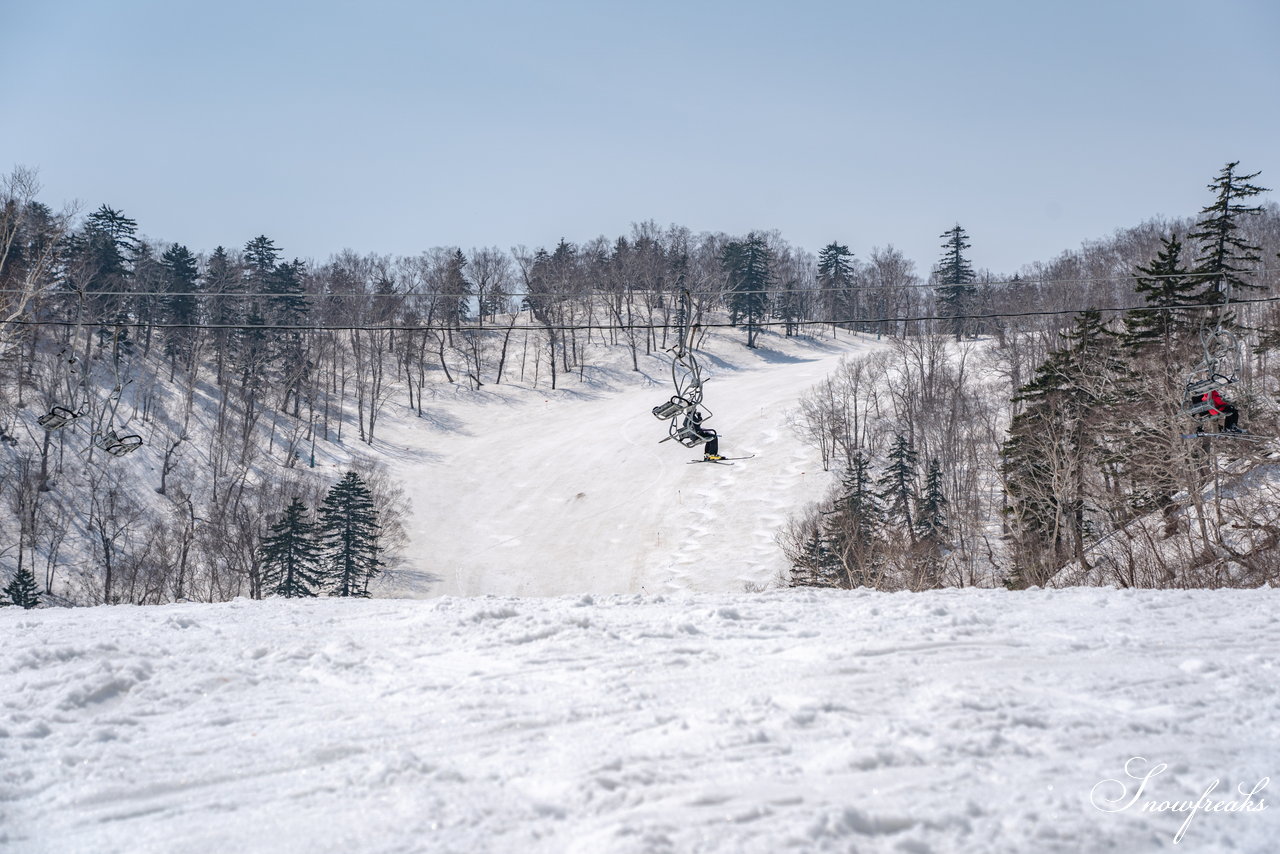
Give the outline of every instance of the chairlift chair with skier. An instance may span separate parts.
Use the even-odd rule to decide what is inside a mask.
[[[1202,324],[1200,336],[1204,359],[1188,375],[1182,407],[1184,415],[1196,420],[1196,429],[1187,437],[1206,436],[1205,423],[1220,416],[1224,417],[1221,434],[1242,434],[1246,432],[1237,426],[1239,411],[1232,403],[1223,397],[1222,390],[1238,381],[1241,365],[1241,343],[1220,314],[1211,329]],[[1224,305],[1230,305],[1230,291],[1223,291]]]

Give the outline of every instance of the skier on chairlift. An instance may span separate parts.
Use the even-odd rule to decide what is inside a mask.
[[[1209,405],[1206,414],[1210,417],[1224,416],[1221,432],[1241,434],[1247,432],[1238,426],[1239,411],[1232,403],[1224,399],[1218,389],[1214,388],[1200,397],[1201,403]]]
[[[704,449],[704,461],[716,461],[723,460],[722,456],[718,454],[718,433],[712,428],[703,426],[704,415],[696,406],[684,416],[683,427],[694,434],[705,442]]]

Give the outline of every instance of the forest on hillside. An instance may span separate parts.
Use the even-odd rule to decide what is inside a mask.
[[[1241,451],[1188,439],[1188,383],[1206,378],[1230,391],[1254,433],[1276,435],[1278,321],[1274,298],[1280,239],[1280,207],[1265,202],[1257,177],[1230,163],[1212,180],[1199,216],[1145,222],[1014,272],[979,269],[982,239],[942,223],[937,260],[925,271],[890,245],[855,251],[836,239],[813,255],[770,230],[732,236],[640,222],[628,235],[538,248],[442,247],[404,258],[344,251],[322,262],[296,259],[266,235],[206,251],[147,237],[128,213],[103,204],[91,212],[54,211],[40,201],[35,172],[17,167],[0,181],[0,587],[17,603],[152,603],[300,593],[363,596],[379,570],[396,564],[405,508],[394,479],[372,462],[337,484],[324,482],[312,466],[327,442],[372,445],[388,406],[430,417],[431,397],[440,386],[514,383],[556,389],[583,382],[594,367],[623,353],[632,365],[672,345],[684,293],[698,329],[735,328],[748,348],[763,335],[822,336],[839,329],[876,337],[887,344],[804,394],[793,422],[841,484],[821,507],[801,508],[780,539],[796,569],[784,583],[912,589],[951,585],[1042,585],[1064,566],[1088,564],[1090,546],[1138,519],[1199,501]],[[1280,520],[1246,520],[1272,538],[1243,551],[1219,531],[1246,518],[1215,500],[1182,567],[1136,565],[1106,582],[1136,586],[1258,584],[1275,578]],[[357,546],[339,544],[321,513],[340,488],[357,494],[367,527]],[[144,481],[126,468],[132,454],[152,455],[158,475]]]

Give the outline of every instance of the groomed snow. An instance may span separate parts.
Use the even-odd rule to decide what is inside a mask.
[[[544,369],[538,390],[517,385],[518,349],[506,371],[507,383],[471,390],[462,385],[437,384],[419,419],[398,398],[386,406],[374,450],[405,488],[413,510],[406,526],[411,542],[403,566],[378,583],[378,596],[493,595],[540,596],[625,593],[732,592],[775,582],[788,565],[774,538],[789,516],[823,497],[836,475],[821,470],[818,452],[804,443],[788,425],[802,394],[835,370],[842,356],[864,354],[887,344],[841,331],[839,339],[762,335],[760,348],[748,351],[737,331],[710,335],[700,344],[699,358],[705,369],[705,401],[713,416],[707,423],[722,434],[721,453],[727,456],[758,455],[732,466],[688,465],[703,453],[666,440],[668,423],[654,418],[650,410],[673,395],[669,356],[661,352],[640,359],[641,372],[634,372],[622,349],[594,354],[608,367],[561,377],[558,390],[550,391]]]
[[[223,854],[227,852],[554,852],[648,854],[667,852],[1029,852],[1271,852],[1280,824],[1266,788],[1253,795],[1254,811],[1196,813],[1176,849],[1172,840],[1187,815],[1141,810],[1142,802],[1195,799],[1218,777],[1218,800],[1280,771],[1280,591],[1146,592],[1075,589],[1022,592],[955,590],[917,594],[817,591],[516,599],[237,601],[225,604],[0,611],[0,850],[17,854]],[[1125,764],[1132,757],[1167,765],[1132,808],[1107,814],[1090,799],[1119,799]]]

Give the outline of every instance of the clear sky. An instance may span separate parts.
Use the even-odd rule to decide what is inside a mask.
[[[631,223],[646,220],[732,234],[775,227],[793,244],[815,251],[837,239],[865,259],[872,247],[894,244],[926,272],[941,254],[939,234],[958,222],[970,233],[974,266],[1001,274],[1157,215],[1193,215],[1211,199],[1205,186],[1229,159],[1280,189],[1280,4],[1271,0],[1075,0],[818,2],[549,0],[545,2],[142,0],[0,1],[0,173],[18,164],[37,168],[50,206],[78,199],[85,213],[106,202],[137,220],[144,235],[204,252],[267,234],[289,255],[323,261],[340,249],[410,255],[434,246],[540,246],[629,233]]]

